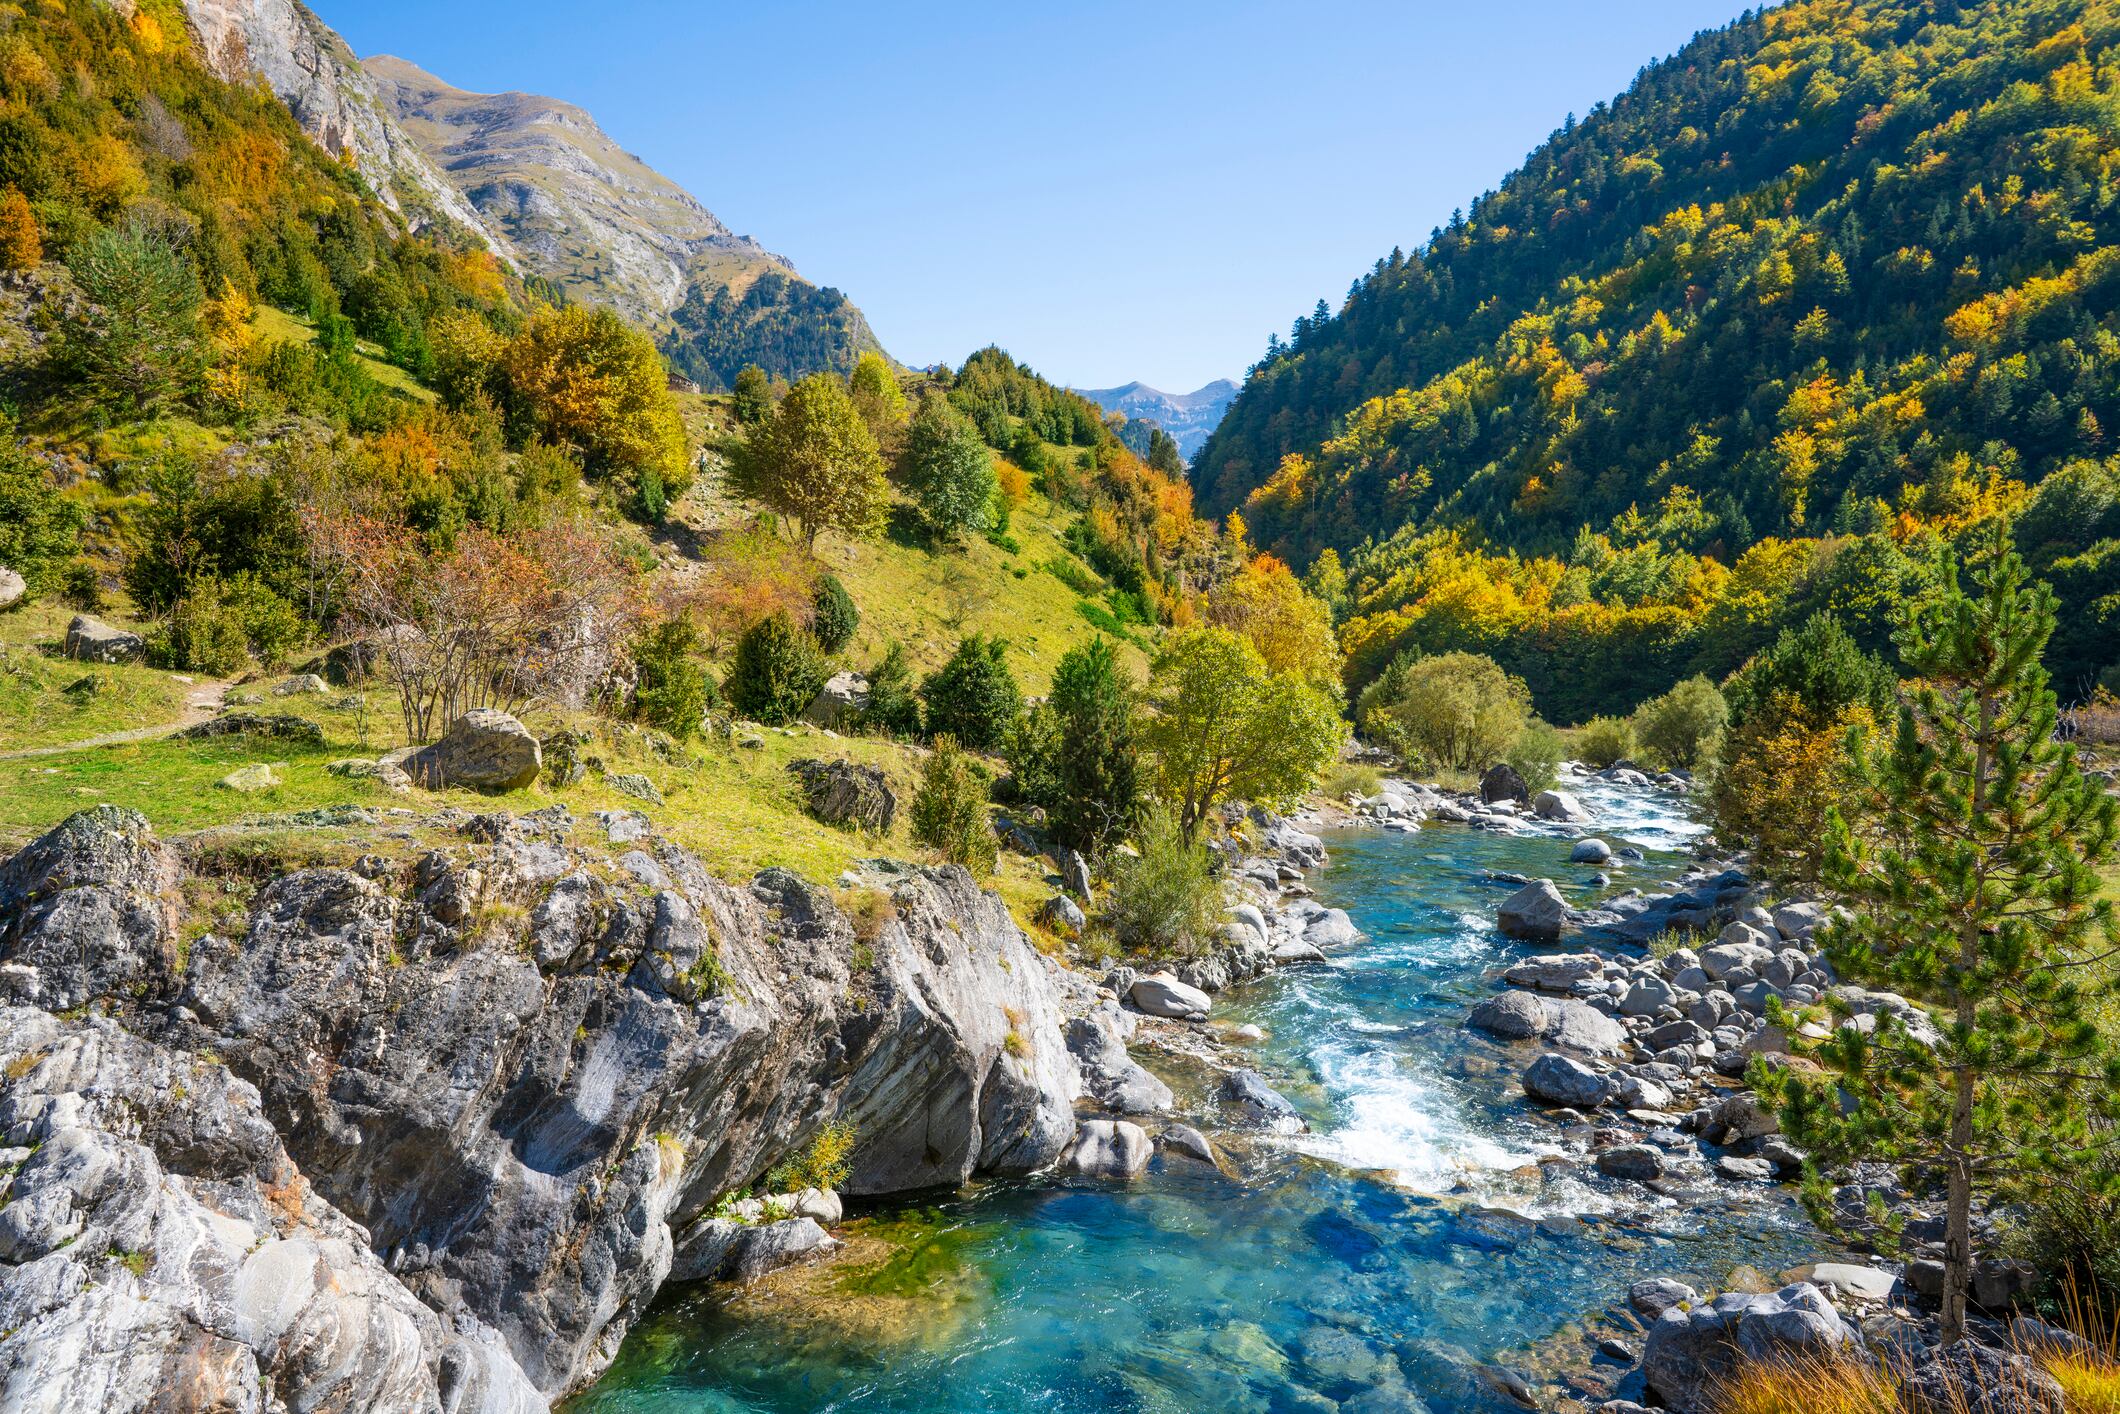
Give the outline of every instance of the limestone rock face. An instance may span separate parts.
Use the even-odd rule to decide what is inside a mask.
[[[0,1006],[0,1123],[21,1167],[0,1184],[0,1295],[0,1407],[100,1410],[319,1408],[476,1411],[528,1414],[548,1407],[493,1332],[473,1320],[447,1323],[388,1272],[359,1229],[304,1181],[264,1114],[259,1092],[218,1064],[129,1035],[107,1019],[64,1022],[38,1009]]]
[[[542,766],[541,745],[516,717],[493,709],[473,709],[457,719],[441,740],[408,756],[402,766],[414,781],[429,788],[462,787],[483,791],[499,792],[526,788],[536,781]]]
[[[85,614],[74,616],[70,621],[63,644],[63,652],[67,657],[85,662],[115,664],[138,662],[146,656],[146,642],[139,634],[117,628],[97,618]]]
[[[856,1134],[846,1192],[881,1193],[1038,1170],[1057,1161],[1074,1138],[1076,1078],[1047,967],[997,901],[960,868],[896,870],[891,922],[860,941],[828,893],[775,870],[740,888],[712,879],[693,856],[643,831],[621,845],[575,845],[566,811],[434,818],[455,840],[404,869],[304,868],[261,884],[242,937],[199,936],[179,962],[175,862],[136,815],[106,808],[77,815],[0,866],[0,1000],[31,1020],[0,1023],[0,1046],[95,1024],[53,1016],[93,1000],[177,1064],[221,1064],[255,1091],[260,1136],[283,1146],[289,1174],[347,1222],[319,1237],[316,1287],[410,1311],[413,1332],[427,1311],[449,1332],[482,1331],[540,1397],[552,1399],[598,1374],[672,1267],[674,1238],[726,1191],[749,1184],[834,1122]],[[348,1354],[343,1362],[411,1395],[301,1407],[429,1409],[428,1381],[466,1379],[464,1359],[394,1334],[388,1360]],[[220,1123],[169,1092],[155,1102],[196,1146],[220,1143]],[[71,1326],[93,1328],[108,1293],[78,1281],[52,1299]],[[23,1231],[40,1210],[18,1190],[0,1220]],[[0,1143],[28,1115],[0,1104]],[[660,882],[621,886],[606,881],[621,868]],[[399,1329],[349,1317],[337,1332]],[[193,1161],[149,1143],[172,1172]],[[404,1288],[374,1294],[369,1270]],[[0,1286],[29,1278],[0,1265]]]

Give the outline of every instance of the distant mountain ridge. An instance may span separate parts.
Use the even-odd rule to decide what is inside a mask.
[[[1238,392],[1238,385],[1230,379],[1217,379],[1189,393],[1177,394],[1166,393],[1137,380],[1117,387],[1097,390],[1081,389],[1074,390],[1108,412],[1119,412],[1131,419],[1155,422],[1176,441],[1181,455],[1190,460],[1212,433]]]

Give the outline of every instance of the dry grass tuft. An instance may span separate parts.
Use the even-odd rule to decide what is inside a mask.
[[[1714,1406],[1721,1414],[1901,1414],[1894,1383],[1878,1368],[1833,1356],[1793,1356],[1772,1362],[1746,1365],[1717,1388]]]

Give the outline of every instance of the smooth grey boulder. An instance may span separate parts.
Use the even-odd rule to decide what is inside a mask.
[[[1067,1046],[1080,1068],[1084,1090],[1106,1109],[1121,1114],[1146,1114],[1170,1111],[1175,1099],[1168,1086],[1132,1059],[1107,1012],[1094,1012],[1069,1022],[1066,1031]]]
[[[1041,905],[1036,916],[1039,923],[1048,928],[1066,935],[1079,937],[1087,927],[1087,917],[1073,898],[1065,894],[1054,894]]]
[[[1654,1321],[1672,1308],[1699,1303],[1700,1296],[1692,1287],[1669,1278],[1651,1278],[1636,1283],[1629,1288],[1628,1303],[1634,1311],[1648,1321]]]
[[[786,769],[801,785],[809,814],[828,825],[854,828],[877,834],[888,834],[894,820],[898,801],[885,773],[880,768],[838,760],[805,758],[791,761]]]
[[[1544,1036],[1552,1020],[1544,1002],[1534,993],[1512,989],[1487,999],[1474,1008],[1467,1020],[1467,1025],[1503,1039],[1518,1040]]]
[[[1079,1134],[1062,1161],[1062,1166],[1069,1171],[1086,1177],[1132,1179],[1144,1172],[1152,1153],[1152,1145],[1145,1131],[1135,1124],[1124,1120],[1090,1120],[1082,1123]]]
[[[1526,959],[1505,969],[1504,979],[1509,985],[1564,995],[1571,993],[1580,984],[1602,976],[1605,970],[1605,961],[1594,953],[1554,954]]]
[[[1578,1061],[1555,1052],[1549,1052],[1535,1059],[1523,1074],[1522,1083],[1526,1094],[1533,1099],[1551,1104],[1585,1110],[1596,1108],[1609,1098],[1611,1091],[1610,1082],[1605,1076]]]
[[[1646,1181],[1661,1178],[1665,1170],[1665,1159],[1661,1150],[1652,1145],[1641,1144],[1611,1146],[1597,1153],[1595,1165],[1599,1173],[1605,1176],[1638,1181]]]
[[[0,565],[0,613],[17,607],[25,601],[27,590],[26,583],[22,575],[11,569]]]
[[[1167,972],[1159,972],[1137,979],[1129,990],[1128,998],[1137,1009],[1150,1015],[1175,1019],[1203,1018],[1213,1005],[1205,991],[1179,981]]]
[[[1668,1308],[1652,1325],[1643,1351],[1642,1368],[1647,1387],[1677,1414],[1715,1414],[1720,1387],[1744,1364],[1829,1357],[1856,1347],[1858,1338],[1816,1286],[1799,1282],[1770,1294],[1726,1293],[1705,1306]]]
[[[1816,903],[1801,902],[1782,905],[1772,911],[1771,920],[1773,929],[1783,939],[1794,943],[1809,944],[1828,916],[1824,907]]]
[[[1546,790],[1538,793],[1533,802],[1533,812],[1541,819],[1570,823],[1586,822],[1592,818],[1590,812],[1570,793],[1557,790]]]
[[[1523,886],[1501,904],[1497,914],[1497,925],[1504,936],[1535,941],[1551,941],[1560,937],[1569,920],[1569,909],[1557,886],[1550,880],[1540,879]]]
[[[429,789],[459,787],[488,792],[502,792],[526,788],[537,780],[542,763],[540,742],[513,715],[490,709],[473,709],[457,719],[441,740],[406,757],[401,766],[415,783]]]
[[[1613,858],[1612,848],[1603,840],[1595,837],[1587,837],[1577,841],[1571,849],[1570,862],[1598,865],[1608,864]]]
[[[106,664],[134,663],[142,660],[146,653],[146,641],[141,635],[117,628],[93,616],[82,614],[73,616],[68,626],[63,645],[64,656],[81,661]]]
[[[1272,1087],[1255,1071],[1240,1069],[1225,1076],[1216,1095],[1221,1102],[1234,1106],[1248,1122],[1287,1132],[1299,1131],[1308,1128],[1296,1106]]]
[[[1629,1039],[1626,1027],[1616,1019],[1579,1000],[1563,999],[1546,1003],[1551,1022],[1545,1036],[1549,1041],[1562,1048],[1593,1055],[1619,1054]]]
[[[820,727],[834,729],[849,725],[868,708],[871,692],[867,678],[852,670],[841,670],[830,677],[804,712],[804,720]]]
[[[1157,1144],[1168,1152],[1175,1153],[1219,1169],[1222,1164],[1211,1143],[1200,1131],[1189,1126],[1173,1124],[1164,1129],[1157,1139]]]

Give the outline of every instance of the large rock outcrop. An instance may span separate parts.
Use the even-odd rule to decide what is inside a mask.
[[[242,937],[190,934],[171,889],[179,865],[136,815],[107,809],[75,817],[0,867],[0,1004],[102,1010],[172,1055],[214,1058],[258,1090],[258,1106],[300,1176],[366,1235],[360,1246],[449,1329],[490,1331],[540,1394],[554,1397],[598,1373],[671,1268],[674,1234],[835,1122],[856,1130],[848,1192],[887,1192],[1037,1170],[1056,1162],[1073,1139],[1075,1077],[1047,968],[997,901],[956,867],[885,874],[896,916],[862,940],[825,892],[777,870],[742,888],[711,879],[691,855],[653,838],[577,844],[566,812],[435,818],[424,855],[364,854],[357,867],[297,869],[259,887]],[[27,1279],[17,1266],[0,1265],[0,1304]],[[74,1318],[100,1330],[101,1308],[66,1298]],[[50,1020],[66,1036],[95,1022]]]

